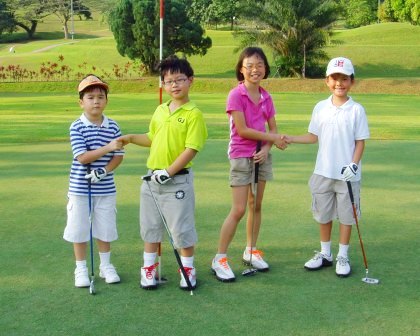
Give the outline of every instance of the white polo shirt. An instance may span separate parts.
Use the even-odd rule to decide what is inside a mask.
[[[341,171],[342,167],[352,162],[355,148],[355,140],[361,140],[368,139],[370,136],[366,114],[363,106],[356,102],[350,97],[346,103],[339,107],[332,105],[332,95],[327,99],[319,102],[315,107],[313,111],[311,120],[308,128],[308,132],[317,135],[319,146],[314,173],[328,178],[337,179],[341,179]],[[355,180],[361,180],[361,161]]]

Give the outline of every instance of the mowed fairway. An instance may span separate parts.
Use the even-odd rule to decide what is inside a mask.
[[[74,264],[71,245],[62,239],[66,218],[66,197],[71,156],[67,127],[81,114],[75,94],[0,94],[0,155],[1,213],[0,326],[2,335],[376,335],[420,335],[418,312],[420,308],[418,255],[419,221],[419,195],[420,95],[354,95],[367,109],[372,139],[367,141],[364,159],[361,230],[369,263],[370,276],[381,279],[377,287],[360,282],[365,272],[356,229],[353,233],[350,253],[353,275],[346,279],[337,278],[332,268],[316,272],[305,272],[303,264],[319,246],[318,227],[312,219],[307,181],[312,172],[317,146],[293,145],[283,152],[273,149],[275,180],[267,186],[259,244],[271,266],[270,273],[241,278],[241,257],[245,241],[244,222],[240,224],[228,254],[238,279],[236,283],[223,284],[215,280],[210,271],[210,263],[217,247],[219,229],[230,208],[230,193],[226,152],[228,129],[224,107],[226,94],[201,94],[193,91],[191,95],[205,113],[210,136],[205,148],[195,159],[196,213],[199,238],[195,261],[198,273],[198,287],[193,296],[178,289],[179,277],[174,256],[167,240],[163,245],[163,273],[170,281],[156,291],[145,291],[139,288],[139,273],[143,244],[139,237],[138,218],[140,176],[145,173],[146,149],[128,146],[124,162],[117,171],[119,240],[113,244],[113,260],[122,278],[120,285],[105,285],[95,268],[97,296],[89,295],[88,289],[76,289],[73,285]],[[157,103],[156,94],[111,94],[107,114],[118,121],[124,133],[146,132],[149,119]],[[279,130],[285,133],[305,133],[314,104],[328,94],[311,94],[275,93]],[[337,225],[333,233],[333,252],[337,252]]]

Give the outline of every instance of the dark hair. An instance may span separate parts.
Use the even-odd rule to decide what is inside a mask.
[[[264,62],[265,68],[265,74],[264,79],[268,78],[268,77],[270,73],[270,67],[266,56],[262,49],[258,47],[246,47],[242,52],[239,57],[238,64],[237,62],[236,69],[236,77],[238,81],[243,81],[244,77],[241,71],[241,70],[243,66],[243,60],[252,56],[255,55],[259,56]]]
[[[171,55],[160,62],[158,66],[158,69],[160,73],[161,80],[163,80],[165,75],[168,73],[180,73],[184,74],[188,77],[192,77],[194,74],[194,72],[189,62],[184,58],[179,58],[175,55]]]
[[[92,91],[96,89],[99,89],[105,93],[106,99],[108,94],[108,89],[106,89],[103,85],[97,84],[99,85],[91,85],[85,88],[83,91],[79,92],[79,99],[81,99],[82,100],[85,94]],[[105,84],[107,85],[107,83],[103,81],[100,77],[94,74],[87,74],[82,80],[82,81],[88,77],[90,76],[94,76],[96,77]]]

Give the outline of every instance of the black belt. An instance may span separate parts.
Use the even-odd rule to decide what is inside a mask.
[[[184,168],[180,170],[174,175],[184,175],[189,174],[189,169],[185,168]],[[153,171],[153,172],[157,170],[160,170],[158,169],[154,170]]]

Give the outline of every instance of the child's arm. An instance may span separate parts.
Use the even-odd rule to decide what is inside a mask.
[[[123,146],[124,146],[131,143],[144,147],[150,147],[152,142],[151,141],[147,135],[148,134],[130,134],[119,137],[118,140],[122,141]]]
[[[318,136],[312,133],[306,133],[308,134],[298,136],[284,135],[281,137],[289,144],[293,143],[302,144],[313,144],[318,142]]]
[[[355,148],[353,156],[353,162],[357,164],[359,164],[363,154],[365,146],[365,140],[356,140],[355,143]]]
[[[172,176],[185,167],[189,162],[193,160],[197,153],[197,151],[193,149],[189,148],[185,148],[185,149],[170,166],[166,168],[167,173],[168,172],[169,176]]]
[[[245,118],[243,113],[238,111],[232,111],[231,114],[234,123],[238,133],[242,138],[253,140],[260,140],[273,143],[279,148],[284,145],[284,141],[281,135],[277,133],[276,129],[275,133],[271,132],[267,133],[258,131],[252,128],[249,128],[246,124]]]
[[[81,164],[85,165],[95,161],[102,157],[108,153],[117,150],[121,150],[123,146],[123,142],[118,139],[115,139],[111,141],[111,142],[104,146],[94,150],[88,150],[82,154],[77,157],[77,159]]]
[[[109,173],[114,170],[122,163],[123,159],[123,155],[114,155],[112,159],[109,162],[105,168],[107,173]]]

